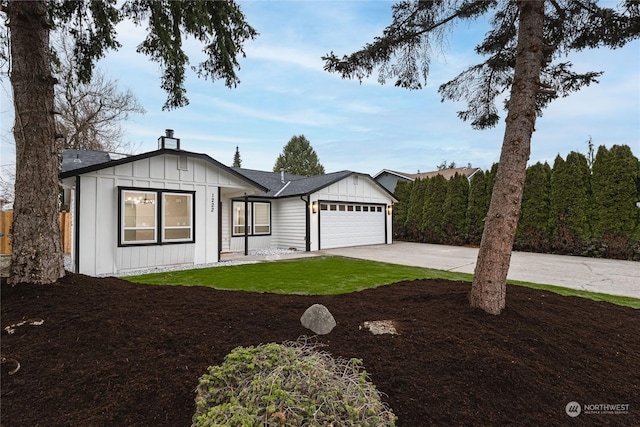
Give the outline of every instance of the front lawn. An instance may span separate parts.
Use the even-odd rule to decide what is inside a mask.
[[[196,286],[204,286],[224,290],[236,290],[282,294],[315,295],[332,295],[349,293],[405,280],[432,278],[438,276],[441,272],[423,268],[384,263],[340,257],[314,257],[302,259],[218,267],[204,268],[126,277],[124,279],[139,283]]]
[[[147,284],[202,286],[225,290],[236,290],[282,294],[313,295],[333,295],[349,293],[401,281],[423,279],[440,279],[471,282],[474,277],[470,274],[408,266],[342,257],[329,256],[229,266],[194,269],[125,277],[128,281]],[[640,309],[640,299],[596,293],[554,286],[518,281],[508,281],[511,284],[545,290],[566,296],[575,296]]]

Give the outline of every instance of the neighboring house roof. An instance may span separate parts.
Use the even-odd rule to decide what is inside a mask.
[[[187,156],[204,160],[230,173],[262,191],[268,191],[268,189],[261,184],[250,179],[239,173],[233,168],[228,167],[205,154],[195,153],[182,150],[177,150],[164,148],[136,155],[127,156],[115,159],[112,159],[113,155],[105,152],[93,152],[89,150],[64,150],[63,155],[62,170],[59,175],[60,179],[66,178],[96,171],[144,159],[166,154]],[[76,159],[81,162],[75,162]]]
[[[423,179],[433,177],[438,175],[442,175],[447,180],[451,178],[457,174],[465,176],[469,179],[478,171],[481,169],[479,168],[460,167],[462,168],[451,168],[434,171],[430,172],[411,174],[414,179]]]
[[[372,178],[368,175],[354,172],[346,170],[337,172],[313,176],[309,177],[285,173],[261,171],[241,168],[234,168],[236,171],[250,179],[261,184],[270,190],[263,195],[266,197],[289,197],[307,195],[318,191],[347,177],[354,175]],[[374,180],[373,181],[382,189],[391,196],[395,198],[387,189],[383,187]]]
[[[412,174],[408,173],[394,171],[385,169],[374,176],[376,178],[384,173],[397,176],[398,178],[402,178],[413,182],[416,179],[421,179],[430,178],[441,174],[447,180],[453,177],[456,173],[465,176],[470,180],[474,174],[480,170],[480,168],[460,167],[462,168],[453,168],[421,173],[420,172]]]

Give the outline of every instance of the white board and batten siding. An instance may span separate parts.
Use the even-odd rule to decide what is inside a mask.
[[[167,154],[163,154],[80,175],[80,200],[79,251],[72,251],[79,253],[79,273],[91,275],[110,274],[147,267],[214,262],[218,261],[218,200],[219,188],[237,188],[243,191],[252,191],[242,180],[204,159]],[[120,210],[118,203],[118,187],[132,187],[165,190],[195,191],[195,243],[118,247],[118,217]]]
[[[381,189],[370,177],[354,174],[327,187],[313,195],[313,200],[319,203],[317,213],[312,215],[311,234],[312,238],[311,245],[312,250],[364,245],[392,243],[392,230],[391,215],[388,215],[388,209],[392,202],[388,193]]]

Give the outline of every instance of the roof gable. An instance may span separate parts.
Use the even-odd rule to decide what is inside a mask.
[[[411,180],[415,179],[410,175],[412,174],[408,174],[401,172],[385,169],[382,170],[372,177],[377,180],[380,176],[385,175],[390,175],[407,180]]]
[[[166,154],[191,157],[204,160],[209,163],[241,179],[241,180],[262,191],[267,191],[268,188],[257,182],[239,173],[233,168],[228,167],[207,155],[181,150],[167,149],[166,148],[135,155],[113,159],[107,152],[79,153],[67,153],[67,162],[64,161],[65,157],[64,151],[63,156],[62,170],[58,177],[62,179],[80,175],[141,160]],[[80,159],[80,162],[75,162],[74,159]],[[73,150],[76,151],[87,151],[85,150]],[[74,154],[78,156],[74,158]]]
[[[300,196],[311,194],[316,192],[348,177],[354,175],[362,176],[367,178],[388,195],[395,199],[392,194],[369,175],[354,172],[346,170],[309,177],[284,173],[260,171],[240,168],[234,168],[238,173],[242,174],[268,188],[269,190],[263,196],[276,198]]]

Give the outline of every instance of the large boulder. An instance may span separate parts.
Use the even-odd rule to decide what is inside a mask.
[[[325,335],[331,332],[336,325],[336,322],[333,316],[325,306],[321,304],[314,304],[305,311],[300,320],[302,325],[306,328],[309,329],[318,335]]]

